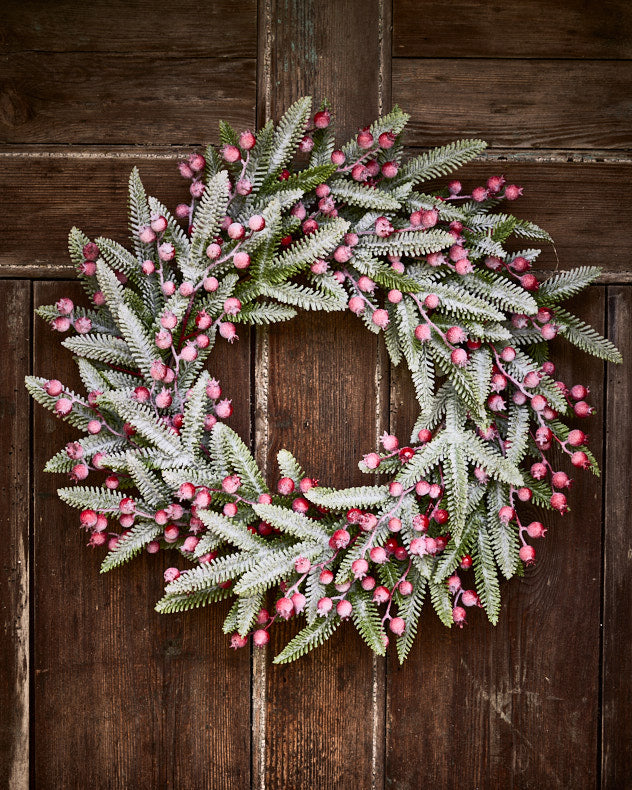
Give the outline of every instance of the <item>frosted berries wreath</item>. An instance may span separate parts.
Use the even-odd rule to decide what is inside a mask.
[[[101,570],[111,570],[143,550],[177,549],[180,559],[165,572],[166,590],[157,611],[179,611],[234,597],[224,628],[234,648],[265,645],[277,620],[301,616],[305,624],[274,661],[292,661],[330,636],[344,620],[351,620],[372,650],[382,655],[393,636],[402,662],[411,648],[426,595],[445,626],[465,624],[467,607],[481,606],[494,624],[500,609],[499,576],[511,578],[536,560],[531,540],[545,537],[546,525],[523,517],[525,503],[565,513],[569,478],[550,457],[565,454],[573,466],[599,472],[583,431],[566,427],[564,415],[589,416],[588,388],[556,381],[547,346],[557,334],[601,359],[617,362],[621,356],[610,343],[559,305],[599,276],[598,267],[559,272],[540,283],[531,270],[540,250],[506,251],[508,238],[550,242],[546,231],[495,209],[523,192],[496,175],[467,194],[457,180],[438,190],[424,191],[419,186],[467,163],[486,147],[480,140],[463,140],[405,160],[400,137],[408,117],[397,108],[336,149],[328,105],[313,114],[309,97],[294,103],[277,126],[269,123],[255,135],[220,123],[221,148],[193,154],[178,167],[189,183],[190,202],[176,205],[174,217],[156,198],[147,197],[136,169],[131,173],[129,205],[133,252],[104,237],[91,241],[76,228],[70,232],[70,254],[93,306],[84,309],[66,298],[36,311],[60,333],[73,332],[62,344],[74,354],[88,396],[73,393],[58,380],[29,377],[26,385],[35,399],[84,433],[49,460],[47,471],[69,473],[74,484],[57,492],[66,503],[78,508],[91,545],[108,549]],[[279,478],[276,490],[270,491],[250,451],[225,422],[233,408],[204,364],[215,342],[237,342],[239,326],[290,320],[297,310],[349,310],[384,340],[393,365],[405,364],[411,372],[420,411],[409,445],[385,433],[380,449],[365,455],[359,466],[391,482],[339,490],[319,486],[285,449],[278,454]]]

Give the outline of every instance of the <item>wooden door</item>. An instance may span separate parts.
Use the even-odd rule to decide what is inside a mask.
[[[1,7],[0,166],[3,203],[0,221],[0,322],[4,348],[0,394],[3,508],[0,515],[3,552],[1,665],[0,786],[10,788],[140,788],[292,790],[296,788],[632,788],[630,519],[632,306],[630,283],[632,12],[626,1],[510,0],[500,4],[427,0],[251,0],[206,2],[25,0]],[[544,255],[546,269],[598,263],[604,275],[573,307],[619,345],[627,364],[616,368],[558,347],[565,378],[587,380],[599,409],[590,431],[605,475],[598,481],[581,476],[572,495],[573,512],[551,529],[538,566],[506,587],[502,615],[496,629],[479,619],[462,632],[446,631],[428,611],[407,664],[373,658],[350,629],[340,629],[326,646],[293,665],[273,666],[270,652],[231,652],[220,629],[225,607],[161,617],[152,609],[161,589],[162,559],[146,556],[105,577],[56,491],[59,482],[41,468],[69,433],[29,401],[21,381],[29,371],[71,381],[73,364],[43,323],[32,321],[32,307],[78,291],[64,245],[70,225],[125,241],[126,174],[137,164],[150,192],[174,203],[182,187],[174,165],[181,152],[216,139],[220,117],[243,129],[277,116],[291,101],[306,93],[333,101],[342,137],[398,102],[412,117],[407,141],[412,150],[467,136],[483,136],[491,146],[462,176],[472,181],[501,171],[526,189],[518,211],[550,230],[557,247]],[[242,338],[237,351],[215,350],[213,361],[238,407],[232,423],[265,464],[285,445],[324,483],[352,484],[358,480],[356,462],[386,427],[403,436],[412,426],[411,385],[351,315],[311,315]],[[287,624],[274,639],[286,641],[293,627]]]

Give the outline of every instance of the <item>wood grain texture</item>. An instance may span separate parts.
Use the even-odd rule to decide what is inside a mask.
[[[482,137],[492,146],[523,148],[629,148],[632,141],[631,125],[632,106],[628,100],[632,87],[632,61],[595,61],[448,59],[395,59],[393,63],[393,99],[412,115],[409,130],[409,144],[428,146],[444,143],[447,133],[452,137]]]
[[[290,103],[304,95],[312,95],[317,102],[327,98],[332,103],[338,137],[343,142],[360,127],[374,121],[381,103],[390,104],[390,4],[376,0],[365,2],[349,1],[343,6],[329,0],[323,3],[316,0],[265,0],[261,5],[267,12],[260,15],[259,42],[259,69],[260,95],[258,117],[260,125],[266,117],[278,118]],[[266,28],[266,19],[272,22]]]
[[[68,483],[61,476],[42,473],[43,463],[77,432],[61,424],[39,406],[34,411],[35,649],[35,781],[37,788],[125,788],[188,787],[229,790],[249,782],[250,745],[249,652],[232,652],[220,630],[226,604],[177,615],[157,615],[152,607],[162,592],[162,571],[177,558],[164,553],[153,556],[143,554],[127,566],[102,576],[98,573],[102,552],[85,549],[86,536],[78,527],[77,513],[58,501],[55,488]],[[70,354],[59,352],[59,339],[39,319],[35,326],[34,369],[38,375],[55,375],[71,386],[79,384]],[[248,403],[249,343],[245,336],[227,359],[225,354],[210,358],[211,368],[218,367],[227,393],[241,391],[240,397]],[[63,294],[81,298],[78,284],[35,284],[35,304],[50,303]],[[247,408],[233,423],[248,438]]]
[[[151,0],[95,0],[89,3],[78,3],[74,0],[56,0],[55,4],[43,0],[26,0],[20,3],[5,3],[0,9],[0,53],[64,52],[69,53],[152,53],[160,57],[203,57],[244,58],[253,57],[256,50],[256,0],[242,0],[238,3],[217,2],[201,5],[195,0],[182,0],[176,4]]]
[[[267,415],[269,423],[268,478],[276,480],[275,455],[284,446],[295,454],[309,475],[318,478],[323,485],[343,486],[367,482],[357,468],[357,461],[375,445],[375,395],[374,374],[378,355],[377,342],[353,316],[308,314],[294,319],[291,324],[271,328],[269,338]],[[373,741],[372,655],[347,626],[313,655],[290,666],[267,666],[266,788],[335,787],[366,786],[371,773]],[[274,627],[270,648],[270,658],[282,648],[296,631],[295,623]],[[339,704],[344,696],[344,710]]]
[[[394,0],[393,55],[397,57],[452,58],[607,58],[632,58],[632,9],[626,0],[568,0],[552,3],[547,0],[523,0],[519,2],[481,3],[476,0],[456,0],[448,5],[440,0]]]
[[[258,755],[253,785],[258,788],[292,790],[300,788],[381,787],[383,782],[384,663],[375,661],[350,627],[341,629],[324,647],[293,665],[279,667],[269,662],[296,631],[297,623],[274,628],[265,666],[260,658],[255,666],[255,724],[253,748]],[[287,325],[272,326],[265,334],[265,353],[258,355],[257,388],[263,383],[266,393],[257,395],[260,441],[264,442],[269,481],[275,481],[274,456],[282,446],[294,452],[310,476],[341,486],[362,480],[356,463],[375,443],[381,387],[381,352],[374,336],[349,315],[315,313],[300,316]],[[389,65],[389,4],[376,1],[346,3],[342,25],[337,3],[265,0],[260,16],[259,121],[279,116],[292,101],[305,94],[331,100],[340,138],[374,119],[382,108],[390,104]]]
[[[177,174],[175,163],[180,152],[162,148],[150,155],[126,149],[120,152],[100,150],[89,156],[74,156],[53,147],[24,158],[0,152],[0,188],[4,197],[4,208],[0,224],[3,242],[0,251],[0,272],[11,275],[41,276],[49,271],[51,276],[69,276],[73,270],[69,266],[67,251],[67,231],[76,224],[90,236],[103,235],[127,244],[127,181],[131,167],[138,166],[147,190],[171,208],[186,198],[186,184]],[[632,162],[530,162],[510,160],[504,152],[505,159],[480,160],[460,170],[458,175],[467,191],[484,182],[490,174],[504,173],[509,181],[524,186],[524,197],[504,206],[507,211],[536,222],[549,231],[555,240],[558,260],[551,246],[545,245],[540,260],[542,268],[567,268],[582,264],[598,264],[613,278],[631,273],[628,239],[620,228],[632,226],[632,196],[620,187],[632,178]],[[595,248],[595,228],[599,228],[599,249]]]
[[[4,349],[0,381],[0,450],[3,461],[0,494],[3,505],[0,518],[0,540],[3,547],[0,580],[0,615],[2,634],[0,645],[0,708],[3,712],[0,725],[0,788],[8,790],[27,790],[29,779],[29,640],[30,619],[29,606],[29,560],[30,473],[29,436],[30,404],[24,385],[24,376],[28,374],[30,365],[31,304],[30,283],[23,281],[0,283],[0,311]]]
[[[3,96],[0,106],[0,142],[11,144],[57,143],[86,144],[197,144],[218,139],[218,120],[223,119],[240,127],[253,125],[256,59],[180,58],[163,58],[153,54],[83,53],[12,54],[0,56],[0,84]]]
[[[388,688],[387,776],[393,790],[423,787],[451,787],[456,780],[462,790],[502,788],[594,788],[596,780],[598,712],[600,560],[601,552],[601,480],[579,471],[570,499],[572,511],[562,518],[549,515],[541,518],[550,529],[546,539],[537,545],[537,565],[522,578],[502,584],[503,606],[497,627],[488,624],[482,611],[469,611],[467,628],[447,630],[427,604],[410,658],[400,669],[394,657],[389,665]],[[563,381],[589,383],[598,415],[603,414],[603,363],[577,353],[561,340],[553,344],[552,353]],[[392,430],[403,436],[409,432],[416,415],[413,393],[408,378],[398,371],[394,374]],[[603,328],[604,292],[595,286],[569,306],[598,329]],[[597,457],[601,457],[602,416],[590,419],[591,446]]]
[[[605,502],[603,619],[603,660],[602,787],[606,790],[629,790],[632,786],[632,757],[630,751],[632,728],[629,701],[632,696],[632,656],[629,648],[632,638],[630,620],[626,613],[632,608],[632,587],[630,583],[630,568],[632,560],[630,537],[632,526],[630,517],[632,497],[630,475],[632,464],[632,445],[630,428],[632,424],[631,389],[632,340],[630,330],[632,319],[632,288],[608,288],[608,321],[611,337],[624,355],[624,365],[608,365],[606,382],[608,398],[607,411]]]
[[[511,245],[519,249],[532,246],[543,249],[536,266],[542,270],[565,269],[580,265],[597,265],[614,278],[631,269],[627,245],[620,243],[624,237],[618,230],[622,221],[626,227],[632,220],[632,201],[622,194],[620,187],[632,173],[632,163],[607,162],[526,162],[491,158],[479,160],[466,166],[456,174],[463,184],[466,194],[474,187],[485,183],[489,175],[504,174],[508,181],[524,187],[524,195],[516,201],[502,202],[500,210],[535,222],[549,232],[555,243],[554,249],[550,244],[512,240]],[[601,228],[613,228],[603,234]]]

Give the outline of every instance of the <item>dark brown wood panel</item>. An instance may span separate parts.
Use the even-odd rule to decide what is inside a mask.
[[[249,652],[232,652],[220,628],[226,604],[178,615],[158,615],[152,608],[163,589],[162,572],[176,556],[143,554],[127,566],[103,575],[98,574],[102,552],[85,548],[86,536],[78,527],[77,513],[58,501],[56,488],[67,483],[62,476],[42,473],[44,462],[77,432],[62,425],[39,406],[34,411],[35,569],[35,780],[37,788],[83,787],[123,788],[190,787],[228,790],[249,783],[250,745]],[[79,386],[71,355],[59,349],[59,338],[38,319],[34,337],[34,369],[38,375],[55,376],[70,385]],[[227,359],[225,352],[210,358],[210,369],[218,368],[227,393],[248,401],[249,343],[247,334]],[[78,284],[36,284],[35,304],[49,303],[64,294],[81,299]],[[248,438],[248,413],[240,410],[232,423]]]
[[[632,608],[632,589],[630,583],[630,547],[632,496],[631,488],[632,446],[630,427],[632,423],[631,389],[632,375],[632,337],[630,331],[632,319],[632,288],[608,288],[608,322],[612,338],[624,355],[624,366],[607,365],[607,412],[605,502],[603,631],[602,787],[606,790],[632,789],[632,756],[630,750],[632,739],[632,721],[629,702],[632,697],[632,631],[628,614]]]
[[[266,115],[277,119],[291,102],[304,95],[313,95],[318,102],[326,98],[332,103],[336,126],[342,143],[359,128],[375,120],[382,103],[387,112],[390,102],[390,3],[377,0],[339,4],[314,0],[265,0],[261,5],[259,36],[259,123]]]
[[[369,335],[359,319],[349,316],[308,314],[270,331],[268,372],[269,479],[276,480],[274,456],[282,446],[293,452],[308,472],[326,485],[344,486],[366,482],[356,462],[375,446],[376,398],[374,381],[378,350],[375,337]],[[343,628],[316,653],[290,666],[268,665],[267,676],[266,787],[284,789],[307,787],[362,787],[371,771],[373,731],[372,666],[371,654],[349,626]],[[294,623],[274,628],[270,648],[270,659],[287,643],[296,630]]]
[[[444,143],[447,134],[454,138],[471,136],[484,138],[493,146],[523,148],[629,148],[632,143],[632,108],[628,99],[632,89],[632,61],[595,61],[448,59],[395,59],[393,63],[393,99],[412,115],[409,136],[409,144],[427,146]]]
[[[341,629],[322,649],[294,665],[277,667],[270,660],[292,636],[296,623],[275,629],[268,652],[262,703],[265,716],[265,732],[254,730],[257,738],[266,740],[261,774],[254,777],[269,790],[293,790],[305,787],[380,787],[383,783],[383,662],[376,662],[350,627]],[[376,443],[380,353],[375,337],[368,335],[360,321],[348,315],[314,314],[299,317],[290,324],[271,327],[267,337],[267,423],[259,435],[267,441],[268,477],[275,480],[274,453],[283,446],[294,452],[310,475],[339,486],[360,482],[357,460]],[[389,9],[378,0],[345,5],[343,22],[337,3],[264,2],[265,15],[261,17],[260,120],[268,113],[275,118],[294,100],[305,93],[331,100],[340,132],[348,134],[377,117],[381,104],[389,105],[387,66],[382,66]]]
[[[503,788],[594,788],[596,781],[598,718],[600,560],[601,554],[601,480],[579,471],[570,499],[572,511],[562,518],[540,513],[550,527],[546,540],[536,547],[538,564],[523,577],[502,585],[503,605],[499,623],[494,629],[481,611],[472,612],[464,630],[444,628],[427,603],[413,650],[402,668],[393,659],[389,664],[388,691],[387,775],[392,788],[449,787],[456,781],[463,790]],[[589,423],[592,448],[599,459],[601,455],[603,400],[603,363],[576,352],[561,340],[553,344],[553,354],[561,378],[570,383],[589,383],[598,413]],[[399,370],[394,376],[392,430],[406,436],[416,417],[413,393],[407,376]],[[594,286],[569,306],[598,329],[603,328],[604,291]]]
[[[0,539],[2,546],[2,572],[0,576],[0,615],[2,634],[0,645],[0,661],[2,681],[0,685],[0,707],[3,712],[0,725],[0,787],[9,790],[27,788],[29,772],[29,631],[30,627],[29,588],[30,449],[29,440],[30,403],[24,385],[24,376],[28,374],[30,365],[31,292],[30,283],[23,281],[0,283],[0,314],[2,323],[3,351],[2,375],[0,379],[0,419],[1,453],[3,461],[0,495],[3,505],[0,520]]]
[[[200,3],[195,0],[182,0],[177,3],[162,3],[155,0],[98,0],[88,3],[79,3],[74,0],[27,0],[20,3],[5,3],[0,9],[0,53],[62,52],[91,54],[112,52],[125,53],[153,53],[160,57],[212,57],[235,58],[254,57],[256,50],[256,0],[241,0],[237,3]]]
[[[178,154],[161,148],[154,157],[126,150],[119,156],[101,151],[98,155],[73,156],[54,149],[24,158],[0,154],[0,187],[5,199],[1,223],[3,244],[0,250],[0,276],[23,274],[67,276],[71,273],[66,248],[67,232],[75,223],[91,236],[106,235],[126,244],[128,238],[126,202],[128,175],[133,166],[138,166],[148,192],[155,195],[170,208],[187,197],[186,184],[178,175],[175,165]],[[494,158],[473,163],[456,173],[467,190],[479,185],[491,174],[504,173],[509,181],[523,186],[525,195],[517,201],[505,204],[506,210],[536,222],[550,232],[556,242],[557,258],[553,249],[547,244],[540,259],[543,268],[568,268],[574,265],[588,264],[601,266],[611,280],[632,273],[627,236],[620,229],[632,226],[632,197],[622,186],[632,178],[632,163],[610,162],[528,162]],[[445,142],[455,137],[446,133]]]
[[[525,241],[511,243],[521,248],[534,247],[543,249],[537,264],[542,269],[565,269],[580,265],[596,265],[602,267],[607,279],[625,278],[632,269],[627,246],[620,243],[625,239],[618,229],[632,222],[632,203],[621,192],[621,186],[632,174],[632,162],[531,162],[495,159],[492,154],[489,159],[473,162],[455,174],[462,182],[465,191],[470,192],[473,187],[484,184],[489,175],[504,174],[508,181],[524,187],[524,195],[514,202],[504,201],[501,209],[522,218],[534,221],[550,233],[555,243],[554,249],[550,244]]]
[[[36,273],[47,273],[48,266],[59,275],[67,277],[73,273],[67,252],[67,233],[76,224],[92,238],[103,234],[125,244],[129,242],[127,201],[128,179],[132,167],[137,166],[148,193],[154,195],[173,211],[177,203],[189,200],[187,184],[178,174],[176,164],[179,152],[170,153],[164,149],[151,157],[144,153],[135,155],[128,149],[119,156],[115,153],[92,155],[86,151],[78,157],[55,149],[50,154],[22,157],[7,155],[0,167],[0,185],[4,200],[4,211],[1,221],[4,252],[0,252],[0,264],[8,267],[8,275],[32,266]]]
[[[31,53],[0,56],[0,83],[4,97],[0,105],[0,142],[11,144],[55,143],[96,144],[195,144],[218,139],[217,125],[220,118],[240,126],[252,126],[254,114],[256,62],[254,58],[229,60],[214,58],[162,58],[152,54],[143,55],[110,53]]]
[[[448,4],[439,0],[394,0],[393,56],[436,58],[605,58],[632,58],[632,8],[626,0],[558,0],[523,0],[519,2],[482,3],[477,0],[457,0]]]

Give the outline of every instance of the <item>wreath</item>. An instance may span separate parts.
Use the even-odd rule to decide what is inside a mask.
[[[600,474],[583,430],[568,427],[563,418],[592,414],[587,386],[556,381],[548,343],[559,334],[586,352],[615,363],[621,360],[616,347],[559,305],[599,276],[596,266],[555,273],[541,283],[531,269],[540,249],[507,250],[507,240],[552,241],[544,229],[496,209],[523,191],[496,175],[467,193],[456,179],[443,188],[423,192],[418,185],[447,174],[476,157],[486,146],[481,140],[460,141],[405,159],[401,136],[408,118],[398,107],[337,149],[327,102],[313,116],[310,98],[301,98],[275,126],[271,121],[255,134],[220,123],[221,148],[192,154],[178,165],[191,197],[170,212],[157,198],[147,196],[136,168],[128,181],[132,252],[106,237],[91,241],[76,227],[69,233],[70,254],[92,305],[86,309],[65,298],[36,310],[58,332],[71,334],[61,344],[73,353],[88,396],[74,393],[55,378],[27,377],[30,395],[83,433],[48,461],[46,471],[69,474],[74,485],[58,489],[61,500],[78,509],[91,546],[107,548],[101,571],[113,569],[143,550],[177,549],[181,560],[165,571],[166,590],[155,609],[168,614],[234,597],[223,627],[235,648],[266,645],[273,623],[302,615],[306,623],[274,660],[289,662],[327,639],[344,620],[351,620],[374,653],[384,654],[392,637],[402,662],[411,648],[426,594],[444,625],[464,626],[467,607],[481,606],[495,624],[500,610],[500,577],[511,578],[536,560],[532,540],[544,537],[547,527],[520,514],[528,503],[566,513],[569,478],[551,458],[550,451],[567,455],[572,466]],[[204,365],[215,342],[237,342],[240,326],[290,320],[298,310],[349,310],[384,340],[392,363],[409,367],[420,412],[408,445],[388,433],[358,464],[364,472],[385,475],[389,482],[339,490],[318,485],[286,449],[278,453],[279,481],[271,491],[249,449],[226,423],[233,407]]]

